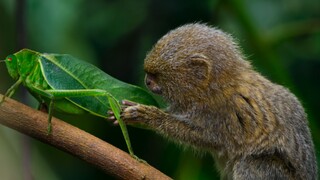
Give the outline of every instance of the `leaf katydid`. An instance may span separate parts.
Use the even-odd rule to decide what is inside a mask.
[[[130,155],[134,156],[126,127],[120,116],[121,109],[119,101],[125,99],[143,104],[156,105],[158,104],[148,92],[139,87],[125,83],[114,78],[92,65],[66,54],[53,54],[41,53],[28,49],[24,49],[9,56],[4,60],[9,74],[16,82],[8,89],[0,103],[4,101],[5,97],[11,97],[19,86],[23,84],[34,97],[38,100],[40,104],[46,104],[48,108],[48,133],[51,133],[51,119],[54,111],[58,111],[62,113],[71,114],[90,114],[104,118],[107,118],[107,111],[111,108],[117,118],[127,145]]]

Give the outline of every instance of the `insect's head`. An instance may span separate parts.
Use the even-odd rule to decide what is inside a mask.
[[[14,55],[10,55],[8,56],[7,56],[5,60],[4,60],[6,64],[8,71],[11,77],[16,80],[19,78],[19,74],[18,67],[17,57]]]

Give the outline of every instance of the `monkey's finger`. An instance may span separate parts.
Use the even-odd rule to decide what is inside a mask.
[[[116,120],[115,116],[110,116],[106,118],[107,121],[111,121],[112,122]]]
[[[111,110],[110,109],[107,113],[108,115],[113,116],[114,114],[115,113]]]
[[[107,120],[112,121],[116,120],[114,113],[112,110],[109,110],[107,113]]]
[[[119,125],[118,121],[116,120],[115,116],[111,116],[109,117],[105,120],[112,122],[112,124],[117,126],[118,125]]]
[[[107,116],[107,120],[112,120],[110,121],[115,120],[117,119],[114,117],[116,116],[112,115],[108,117]]]
[[[116,118],[113,111],[111,110],[110,109],[107,113],[108,117],[105,119],[108,121],[112,121],[112,122],[116,120]]]
[[[122,103],[123,105],[128,106],[134,106],[138,104],[136,103],[131,101],[125,100],[123,100]]]
[[[130,107],[126,105],[122,105],[121,108],[121,112],[123,112],[126,108]]]

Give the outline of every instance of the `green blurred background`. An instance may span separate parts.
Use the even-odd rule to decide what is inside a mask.
[[[245,53],[257,70],[270,79],[291,89],[301,100],[308,114],[313,137],[319,160],[320,137],[320,97],[320,0],[314,0],[209,0],[136,0],[7,0],[0,0],[0,59],[25,47],[41,52],[68,53],[94,64],[109,74],[123,81],[143,86],[143,61],[146,54],[157,40],[170,30],[186,23],[201,22],[208,23],[234,35]],[[108,175],[68,154],[0,125],[0,179],[80,179],[113,179]],[[129,128],[129,132],[135,153],[153,166],[175,179],[218,179],[218,175],[215,170],[212,158],[206,154],[198,154],[177,145],[165,139],[150,131],[133,128]],[[105,121],[92,119],[86,120],[69,122],[122,149],[127,151],[120,129]],[[4,64],[0,64],[0,91],[2,95],[13,83],[7,72]],[[32,107],[36,107],[36,101],[23,89],[13,97]]]

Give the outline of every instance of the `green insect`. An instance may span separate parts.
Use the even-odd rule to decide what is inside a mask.
[[[28,49],[24,49],[14,54],[9,56],[4,60],[6,64],[9,73],[12,78],[17,81],[8,89],[0,103],[4,101],[5,97],[11,97],[19,86],[22,83],[34,97],[39,101],[40,105],[45,104],[48,108],[48,133],[50,134],[52,130],[51,123],[51,119],[54,111],[67,114],[73,114],[77,115],[86,114],[107,118],[107,113],[111,108],[115,116],[118,121],[130,154],[134,156],[126,126],[120,117],[121,108],[119,102],[120,100],[127,99],[136,102],[152,105],[157,105],[157,103],[150,94],[141,88],[120,81],[105,73],[96,67],[90,64],[65,54],[49,54],[36,52]]]

